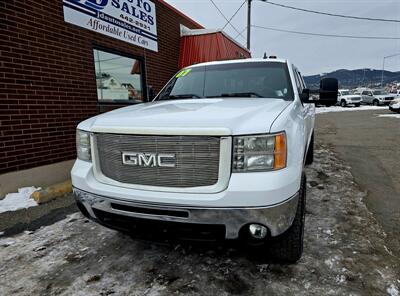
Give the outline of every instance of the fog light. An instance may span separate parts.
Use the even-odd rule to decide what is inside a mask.
[[[262,225],[258,224],[250,224],[249,229],[249,233],[250,231],[251,236],[257,239],[261,239],[265,238],[268,232],[266,227]]]

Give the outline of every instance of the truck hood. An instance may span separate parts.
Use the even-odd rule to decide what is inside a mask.
[[[293,102],[279,99],[249,98],[212,98],[210,99],[193,99],[162,101],[141,104],[120,109],[91,118],[81,123],[77,128],[94,132],[102,132],[136,134],[159,134],[182,135],[233,135],[263,133],[269,132],[272,124],[282,111]]]

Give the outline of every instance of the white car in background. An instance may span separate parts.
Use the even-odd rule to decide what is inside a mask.
[[[395,112],[400,113],[400,97],[392,101],[389,105],[389,110]]]
[[[396,97],[394,98],[400,98],[400,90],[395,91],[390,93]]]
[[[357,107],[359,107],[361,103],[362,99],[361,95],[353,94],[351,94],[350,90],[346,89],[340,89],[339,88],[337,101],[340,106],[345,107],[349,105],[353,105]]]

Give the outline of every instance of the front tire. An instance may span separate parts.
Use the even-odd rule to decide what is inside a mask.
[[[379,106],[379,101],[378,100],[374,100],[373,102],[373,106]]]
[[[342,100],[340,104],[342,108],[343,107],[347,107],[345,106],[347,105],[345,100]]]
[[[362,104],[359,103],[355,104],[355,107],[360,107],[360,105]]]
[[[284,233],[276,237],[271,238],[271,240],[268,244],[268,252],[271,258],[281,262],[290,263],[294,263],[298,261],[301,257],[303,252],[304,230],[305,218],[306,194],[306,176],[303,172],[303,175],[301,185],[299,193],[299,200],[296,215],[293,222],[292,226]]]

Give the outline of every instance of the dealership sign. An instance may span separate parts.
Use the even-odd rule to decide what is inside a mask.
[[[96,32],[125,41],[135,45],[143,47],[158,52],[156,17],[156,8],[153,2],[146,0],[63,0],[64,14],[65,21]]]

